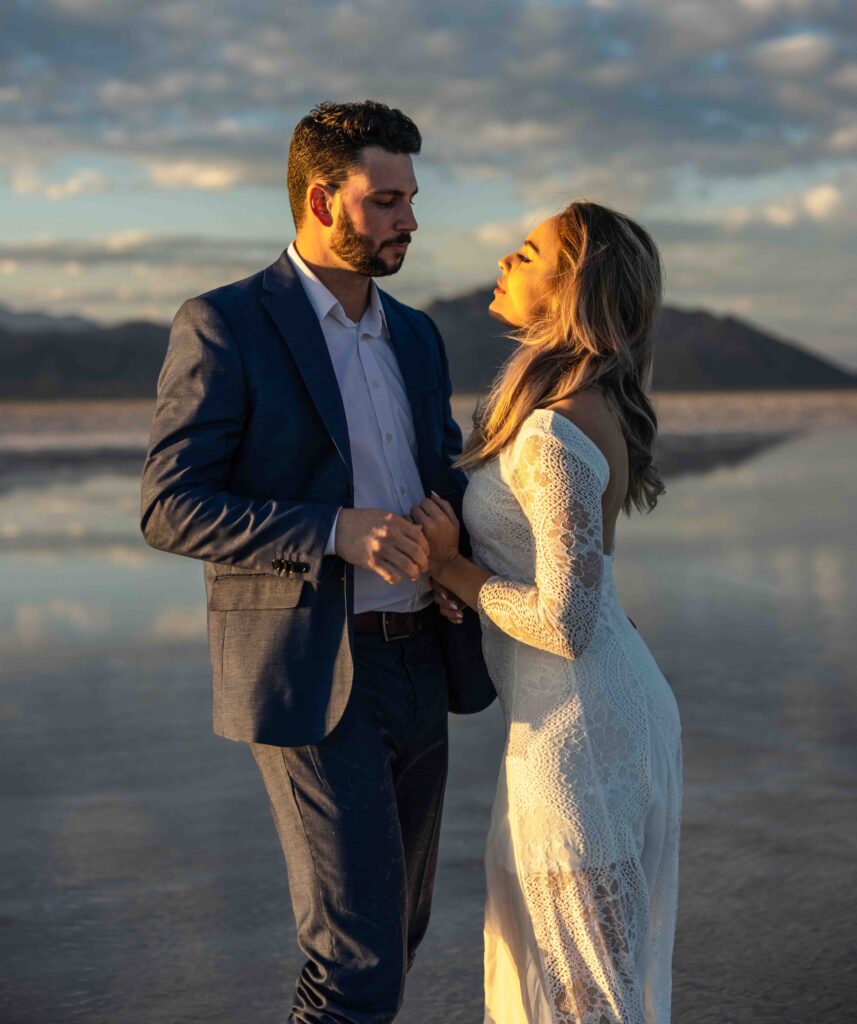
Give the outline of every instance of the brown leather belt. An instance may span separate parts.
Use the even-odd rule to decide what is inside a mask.
[[[382,634],[386,641],[402,639],[420,632],[426,628],[434,618],[433,604],[417,612],[390,612],[368,611],[353,616],[354,629],[355,633],[367,633]]]

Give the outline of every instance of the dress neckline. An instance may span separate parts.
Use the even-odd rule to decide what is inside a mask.
[[[538,407],[530,415],[537,413],[544,413],[557,419],[561,420],[588,445],[591,451],[595,453],[597,459],[602,463],[607,475],[608,482],[610,475],[610,467],[607,458],[598,446],[584,431],[568,418],[559,413],[554,410]]]
[[[569,419],[554,410],[538,407],[529,414],[543,413],[565,422],[577,436],[581,437],[603,466],[608,482],[610,477],[610,467],[607,458],[595,442],[585,432]],[[611,562],[614,558],[616,549],[616,540],[614,535],[613,542],[613,549],[609,554],[602,551],[602,558]]]

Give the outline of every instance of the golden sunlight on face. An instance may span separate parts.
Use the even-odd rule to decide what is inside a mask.
[[[559,241],[554,218],[550,218],[531,231],[518,250],[503,257],[498,263],[501,273],[488,311],[492,317],[514,328],[524,327],[544,310],[553,287],[553,282],[559,262]]]

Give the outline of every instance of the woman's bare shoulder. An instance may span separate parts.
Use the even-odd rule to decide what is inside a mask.
[[[569,420],[597,444],[608,439],[616,424],[615,416],[606,399],[598,392],[588,390],[578,392],[546,407],[546,408],[563,416]]]

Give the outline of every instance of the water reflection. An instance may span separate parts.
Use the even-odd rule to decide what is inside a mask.
[[[19,466],[0,493],[0,784],[6,828],[0,882],[0,932],[5,939],[0,1019],[172,1024],[178,1020],[261,1021],[284,1015],[297,955],[281,858],[262,788],[246,750],[210,735],[203,579],[200,564],[150,550],[137,533],[138,476],[101,464],[86,475]],[[686,780],[680,921],[676,961],[675,1018],[700,1024],[781,1019],[848,1020],[844,990],[856,953],[844,892],[857,883],[851,848],[857,751],[857,689],[853,681],[857,611],[855,428],[844,428],[748,448],[741,461],[668,481],[668,492],[655,514],[619,522],[616,565],[618,591],[678,695],[685,736]],[[410,979],[403,1024],[450,1024],[481,1019],[481,855],[495,779],[500,737],[496,709],[478,717],[452,720],[453,751],[433,923]],[[699,995],[716,978],[717,998]]]

